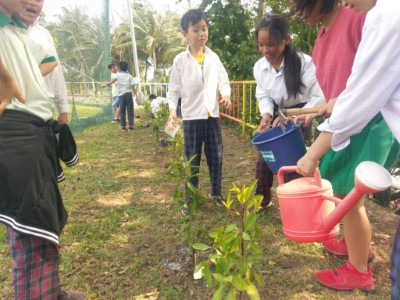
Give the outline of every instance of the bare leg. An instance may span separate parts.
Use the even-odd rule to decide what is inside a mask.
[[[115,119],[120,119],[120,108],[118,107],[115,112]]]
[[[371,228],[369,220],[367,216],[366,211],[364,205],[364,198],[362,198],[346,215],[342,220],[343,224],[344,234],[346,242],[349,258],[350,263],[361,272],[367,273],[368,268],[368,257],[371,239]]]

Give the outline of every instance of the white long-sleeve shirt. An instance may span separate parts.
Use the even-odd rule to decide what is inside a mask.
[[[168,88],[167,97],[170,110],[176,109],[179,97],[181,97],[182,110],[182,120],[207,119],[209,115],[212,117],[219,117],[219,105],[217,102],[217,95],[218,91],[222,97],[226,96],[230,96],[231,90],[228,75],[217,54],[207,47],[205,47],[205,54],[203,66],[202,67],[190,53],[189,48],[185,51],[177,55],[174,60]]]
[[[340,95],[334,107],[331,117],[318,127],[319,130],[333,133],[331,146],[333,150],[338,151],[346,147],[350,142],[350,137],[360,132],[376,114],[380,111],[389,127],[398,141],[400,141],[400,26],[400,2],[396,0],[378,0],[375,7],[368,12],[362,34],[362,39],[355,58],[351,75],[347,82],[346,88]]]
[[[256,89],[256,97],[259,102],[259,110],[261,115],[267,113],[273,116],[274,102],[279,105],[283,97],[284,105],[286,107],[291,107],[303,102],[307,102],[304,107],[313,107],[323,102],[324,100],[324,95],[317,81],[315,73],[315,66],[310,56],[305,54],[299,53],[299,55],[301,62],[301,79],[304,85],[302,92],[296,98],[292,97],[288,97],[286,86],[284,80],[284,76],[283,72],[284,68],[284,60],[283,60],[280,68],[277,72],[274,67],[267,61],[265,57],[260,58],[254,65],[253,73],[257,84]]]
[[[61,64],[59,63],[54,70],[47,75],[43,77],[50,96],[53,99],[59,113],[65,113],[69,112],[69,108],[67,95],[67,91],[64,77]],[[53,39],[50,33],[47,29],[35,22],[28,29],[28,34],[31,39],[52,54],[58,59],[57,51],[56,50]]]

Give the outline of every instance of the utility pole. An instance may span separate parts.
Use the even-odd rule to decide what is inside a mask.
[[[139,78],[140,78],[138,60],[137,53],[137,49],[135,36],[134,27],[134,21],[132,15],[132,8],[130,4],[130,0],[127,0],[128,10],[129,17],[130,29],[131,38],[132,42],[131,41],[133,52],[133,57],[135,72],[135,76]]]
[[[104,69],[103,69],[101,81],[107,81],[108,75],[108,71],[107,67],[108,65],[111,61],[111,53],[110,26],[110,15],[109,11],[110,7],[109,4],[109,0],[103,0],[103,30],[105,43],[104,52],[105,52],[103,65],[104,63]]]

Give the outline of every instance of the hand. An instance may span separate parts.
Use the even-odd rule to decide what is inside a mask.
[[[168,117],[168,122],[172,121],[172,122],[176,123],[177,122],[177,118],[176,111],[175,109],[171,109],[170,112],[169,119]]]
[[[25,103],[25,100],[21,92],[17,82],[15,80],[9,73],[6,69],[1,60],[0,61],[0,116],[2,116],[6,107],[11,101],[13,97],[17,98],[21,103]]]
[[[318,111],[317,115],[320,116],[330,117],[332,113],[334,106],[336,102],[337,98],[334,98],[330,100]]]
[[[261,120],[258,130],[259,132],[263,132],[269,128],[271,124],[271,115],[267,113],[264,113]]]
[[[318,116],[318,113],[312,113],[310,114],[304,114],[296,116],[291,117],[289,118],[287,119],[294,122],[295,125],[297,122],[302,122],[302,126],[303,128],[308,127],[312,124],[313,119]]]
[[[297,162],[297,173],[298,173],[304,176],[313,176],[315,170],[318,166],[319,162],[320,161],[312,159],[307,153]]]
[[[221,99],[223,100],[220,100],[220,104],[222,104],[225,109],[230,109],[231,105],[230,97],[229,96],[225,96]]]
[[[61,123],[69,125],[67,124],[69,124],[68,117],[68,113],[59,113],[58,118],[58,122]]]
[[[101,87],[104,88],[108,87],[108,84],[106,83],[104,84],[102,84]]]

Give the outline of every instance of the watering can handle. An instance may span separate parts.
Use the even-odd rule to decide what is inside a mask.
[[[285,183],[284,180],[284,173],[289,172],[296,172],[297,168],[297,166],[284,166],[280,168],[278,172],[278,180],[279,184],[281,184]],[[319,168],[316,168],[313,175],[316,184],[320,187],[322,187],[322,182],[320,173]]]

